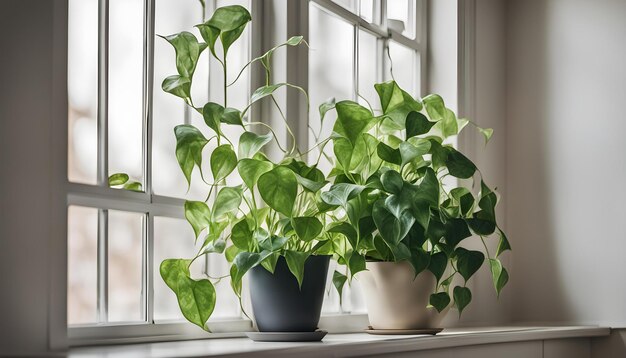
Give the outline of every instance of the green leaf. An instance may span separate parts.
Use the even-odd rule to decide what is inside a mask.
[[[142,185],[140,182],[134,181],[130,181],[132,182],[127,182],[127,183],[123,185],[123,189],[133,191],[141,192],[142,190]]]
[[[467,216],[471,211],[474,205],[474,198],[470,191],[466,188],[462,187],[451,189],[450,194],[456,201],[459,205],[461,212],[463,216]]]
[[[108,182],[109,186],[113,186],[122,185],[126,183],[129,179],[128,175],[124,173],[117,173],[110,176],[109,175]]]
[[[210,241],[202,250],[200,254],[201,255],[211,253],[216,253],[220,254],[224,253],[226,246],[226,242],[225,240],[220,238],[221,239],[213,240],[215,241]]]
[[[191,81],[189,78],[178,75],[173,75],[165,78],[162,83],[161,88],[166,92],[174,95],[181,98],[187,98],[191,97],[190,93],[191,87]]]
[[[220,126],[221,122],[221,119],[224,114],[224,107],[219,104],[211,102],[207,102],[204,106],[202,110],[203,117],[206,124],[217,134],[221,134]]]
[[[273,235],[267,235],[264,239],[259,241],[259,245],[261,249],[273,252],[275,252],[281,249],[287,242],[289,238],[281,236]]]
[[[507,250],[511,250],[511,247],[509,242],[508,239],[503,231],[498,228],[498,230],[500,238],[496,253],[496,257],[499,257],[501,253]]]
[[[430,262],[428,268],[435,276],[438,283],[441,278],[447,267],[448,262],[448,258],[444,252],[438,252],[431,255]]]
[[[485,236],[490,235],[496,230],[496,226],[493,220],[487,215],[482,211],[474,213],[474,217],[466,219],[467,223],[475,234]]]
[[[497,203],[497,197],[495,193],[491,189],[487,187],[483,180],[481,180],[481,197],[478,204],[483,213],[485,219],[489,220],[495,223],[496,219],[495,207]]]
[[[296,217],[292,219],[292,224],[295,231],[298,236],[302,241],[309,242],[317,238],[322,231],[323,227],[322,223],[315,217]]]
[[[415,276],[416,276],[423,271],[427,269],[430,263],[431,255],[421,248],[411,248],[410,253],[411,253],[410,257],[409,262],[413,267],[415,272]]]
[[[297,193],[297,180],[293,171],[286,167],[282,166],[278,166],[261,175],[258,180],[258,188],[261,196],[267,205],[278,212],[286,216],[291,217]]]
[[[261,99],[271,95],[278,89],[289,84],[285,83],[279,83],[277,84],[267,85],[257,88],[252,94],[250,100],[250,104],[254,103]]]
[[[478,127],[478,129],[483,136],[485,140],[485,144],[487,144],[491,138],[493,134],[493,129],[491,128],[484,128]]]
[[[280,256],[281,255],[277,252],[273,252],[273,253],[265,258],[261,263],[261,264],[265,269],[271,273],[274,273],[277,262]]]
[[[354,145],[356,144],[358,138],[365,132],[374,125],[374,118],[371,112],[366,108],[353,101],[341,101],[336,103],[335,107],[337,112],[337,118],[333,131],[346,138]]]
[[[311,254],[307,252],[301,252],[289,250],[285,250],[285,257],[288,267],[291,272],[296,278],[298,282],[299,287],[301,287],[303,279],[304,273],[304,266],[306,261]]]
[[[176,34],[162,37],[170,43],[174,47],[176,54],[176,64],[177,70],[180,76],[191,79],[195,70],[200,54],[207,46],[199,43],[196,37],[192,33],[185,31]]]
[[[323,124],[326,113],[331,110],[335,108],[335,98],[330,98],[324,102],[319,106],[320,122],[322,124]]]
[[[211,214],[209,209],[206,203],[199,201],[185,201],[184,208],[185,213],[185,217],[189,223],[192,227],[194,231],[196,239],[202,231],[209,227],[210,223]]]
[[[471,236],[471,233],[465,220],[458,218],[449,219],[444,225],[445,231],[444,237],[446,242],[451,248],[455,248],[462,240]]]
[[[453,291],[453,295],[456,306],[459,312],[459,317],[463,310],[471,301],[472,297],[471,292],[469,288],[465,287],[456,286]]]
[[[459,129],[457,120],[456,116],[452,110],[445,108],[443,119],[440,121],[441,131],[444,138],[458,134]]]
[[[394,194],[401,194],[404,182],[400,174],[394,170],[388,170],[381,175],[380,180],[383,187],[387,192]]]
[[[227,247],[224,253],[225,259],[226,257],[227,262],[232,263],[237,255],[242,251],[241,249],[234,245],[230,245],[232,246]]]
[[[338,292],[339,300],[340,306],[342,302],[342,294],[343,288],[347,280],[347,276],[337,271],[334,271],[332,280],[333,284],[337,291]]]
[[[459,152],[452,148],[448,148],[449,153],[446,161],[446,165],[450,174],[455,177],[465,179],[471,178],[474,174],[476,170],[476,166],[469,159]]]
[[[273,136],[269,133],[264,135],[260,135],[252,132],[246,131],[240,137],[239,142],[239,146],[238,150],[239,158],[249,158],[251,157],[272,140]]]
[[[180,167],[189,185],[191,182],[191,176],[194,166],[197,166],[202,174],[202,150],[208,141],[198,129],[190,125],[177,125],[174,130],[177,142],[176,147],[176,156]]]
[[[210,161],[211,169],[215,183],[216,182],[223,179],[227,176],[234,170],[237,165],[237,157],[230,144],[224,144],[216,148],[211,155]]]
[[[375,88],[378,93],[385,118],[391,121],[383,121],[383,125],[387,125],[390,129],[399,130],[405,129],[407,116],[412,112],[419,112],[422,108],[422,104],[414,99],[412,96],[400,88],[395,81],[390,81],[383,83],[375,84]]]
[[[224,112],[221,118],[221,122],[226,124],[243,126],[242,118],[242,114],[241,113],[238,109],[228,107],[224,109]]]
[[[241,187],[223,187],[218,193],[214,204],[213,217],[214,220],[218,220],[222,218],[225,214],[237,212],[242,201],[242,197],[243,193]]]
[[[404,142],[400,143],[399,150],[401,158],[401,165],[403,166],[408,163],[418,158],[422,159],[422,156],[428,153],[430,149],[430,142],[427,140],[419,139],[416,143],[417,145],[408,142]]]
[[[430,298],[429,302],[438,312],[442,312],[449,304],[451,299],[447,292],[441,292],[437,293],[430,294]]]
[[[372,216],[382,238],[390,247],[398,245],[402,239],[407,236],[408,233],[415,221],[415,218],[407,211],[402,212],[399,217],[394,216],[392,213],[393,208],[388,208],[384,199],[379,199],[374,203],[372,211]]]
[[[190,277],[189,266],[192,260],[174,259],[163,260],[160,266],[160,275],[167,285],[176,295],[180,309],[186,319],[190,322],[205,330],[205,325],[215,308],[216,296],[215,288],[208,279],[195,280]]]
[[[322,193],[321,197],[324,202],[330,205],[347,206],[347,201],[360,194],[365,188],[365,186],[348,183],[340,183],[332,185],[329,191]]]
[[[431,94],[423,98],[422,101],[424,104],[428,114],[431,119],[437,121],[442,120],[445,114],[445,109],[446,111],[445,105],[443,100],[440,95],[435,94]]]
[[[413,111],[408,114],[406,121],[406,138],[407,140],[412,137],[428,133],[432,127],[436,122],[430,122],[423,114],[418,112]]]
[[[485,259],[485,257],[483,253],[479,251],[472,251],[459,247],[455,251],[457,258],[457,269],[466,282],[482,265]]]
[[[250,13],[243,7],[239,5],[223,6],[216,9],[211,18],[205,23],[197,26],[202,36],[207,43],[213,55],[217,58],[215,50],[215,44],[218,37],[221,39],[223,49],[224,57],[226,57],[229,47],[240,37],[248,22],[252,20]]]
[[[233,283],[240,283],[244,275],[252,268],[260,264],[264,259],[268,257],[271,253],[267,251],[263,251],[260,253],[254,253],[243,251],[237,254],[233,261],[234,266],[237,268],[234,276],[230,275]]]
[[[354,227],[347,222],[343,222],[333,226],[328,229],[328,233],[339,233],[345,236],[348,241],[353,249],[357,248],[358,240],[357,233]]]
[[[244,158],[239,161],[237,167],[239,174],[248,188],[252,189],[256,184],[260,176],[269,171],[273,169],[273,164],[267,161],[261,160]]]
[[[399,149],[395,149],[382,142],[377,145],[377,155],[383,160],[392,164],[401,165],[402,159]]]
[[[357,273],[366,270],[366,262],[365,257],[361,255],[356,252],[353,252],[350,257],[348,263],[349,270],[352,277]]]
[[[501,264],[500,260],[496,259],[489,259],[491,274],[492,272],[492,278],[495,289],[498,297],[499,297],[501,291],[508,281],[509,277],[507,270]]]
[[[328,182],[324,180],[322,181],[317,181],[311,180],[300,175],[296,173],[296,178],[298,183],[307,191],[314,193],[318,192],[319,190],[325,186]]]
[[[231,233],[231,239],[234,245],[240,249],[246,251],[250,250],[252,241],[253,233],[251,229],[247,218],[243,218],[233,226]]]

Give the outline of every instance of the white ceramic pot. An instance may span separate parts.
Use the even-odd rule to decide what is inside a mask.
[[[367,271],[358,272],[356,276],[362,286],[366,301],[370,325],[375,329],[418,329],[437,328],[441,320],[446,314],[448,309],[438,313],[434,307],[428,307],[430,294],[433,292],[436,282],[434,275],[428,270],[423,271],[414,278],[414,270],[407,261],[398,263],[390,262],[366,262]]]

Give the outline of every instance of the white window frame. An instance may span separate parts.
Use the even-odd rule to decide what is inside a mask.
[[[144,0],[144,29],[142,118],[143,122],[143,193],[109,188],[108,183],[108,31],[108,16],[109,0],[99,0],[98,31],[98,146],[97,185],[91,185],[67,182],[67,204],[98,209],[97,304],[99,316],[97,324],[68,326],[68,342],[70,346],[97,344],[142,342],[242,336],[241,332],[253,329],[252,321],[245,319],[211,321],[211,328],[214,333],[209,335],[186,322],[154,323],[154,280],[159,278],[154,275],[154,216],[184,219],[184,199],[153,194],[152,182],[152,107],[154,84],[155,0]],[[287,7],[267,1],[250,0],[250,10],[254,18],[251,34],[251,58],[256,57],[276,43],[272,37],[287,38],[294,35],[302,35],[308,38],[309,1],[354,25],[355,43],[355,62],[358,55],[358,39],[359,29],[364,29],[381,39],[385,49],[388,41],[394,41],[417,52],[421,60],[419,89],[424,94],[427,87],[427,60],[426,51],[427,9],[426,0],[415,0],[416,7],[415,32],[420,38],[411,39],[387,27],[385,19],[386,0],[377,0],[380,4],[382,24],[373,24],[329,0],[287,0]],[[124,323],[106,323],[108,306],[107,252],[108,242],[108,210],[118,210],[143,214],[142,257],[142,322]],[[275,69],[274,76],[299,85],[308,91],[308,50],[303,46],[298,48],[290,48],[283,54],[284,68]],[[305,100],[296,93],[277,94],[277,100],[284,105],[288,120],[300,144],[308,146],[308,123],[297,118],[308,118]],[[320,325],[332,332],[345,332],[361,330],[367,325],[367,316],[363,314],[323,315]],[[259,118],[272,118],[273,107],[260,105],[253,108],[250,115]],[[250,71],[250,88],[256,88],[264,84],[263,73]],[[286,28],[279,25],[267,16],[286,16]],[[215,0],[207,0],[207,11],[209,15],[215,7]],[[355,96],[358,88],[358,67],[355,66]],[[272,5],[274,11],[268,11]]]

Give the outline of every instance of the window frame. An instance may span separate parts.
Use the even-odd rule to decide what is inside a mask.
[[[67,325],[69,346],[99,344],[160,341],[243,336],[242,332],[254,328],[250,319],[228,319],[211,321],[211,328],[216,333],[209,335],[184,321],[154,323],[154,280],[159,278],[154,273],[154,217],[163,217],[184,219],[184,199],[154,194],[152,183],[152,144],[154,73],[155,13],[156,0],[144,0],[143,34],[144,38],[142,100],[142,174],[143,193],[110,188],[108,184],[108,41],[109,22],[108,13],[110,0],[98,0],[98,60],[97,159],[97,185],[67,182],[67,207],[73,205],[98,209],[97,311],[99,323],[84,325]],[[415,0],[415,39],[411,39],[386,26],[386,0],[375,0],[381,13],[374,13],[373,20],[382,19],[380,24],[371,23],[330,0],[306,0],[288,1],[287,6],[277,14],[286,17],[286,29],[268,17],[272,14],[266,9],[273,4],[251,0],[249,6],[254,19],[251,30],[250,58],[256,57],[271,46],[271,37],[266,32],[282,38],[301,34],[308,38],[309,28],[309,5],[314,4],[354,26],[355,44],[353,61],[355,61],[354,88],[358,91],[358,36],[361,28],[382,40],[383,51],[393,41],[413,50],[420,59],[420,83],[415,83],[423,95],[427,88],[427,0]],[[122,323],[106,323],[108,300],[107,256],[108,238],[108,210],[117,210],[143,214],[142,231],[142,322]],[[288,92],[277,96],[284,106],[291,126],[301,145],[308,145],[308,116],[305,98]],[[288,48],[284,55],[285,68],[275,68],[275,77],[283,76],[289,82],[297,83],[308,91],[308,49],[303,48]],[[368,324],[367,314],[332,314],[322,316],[321,322],[330,332],[347,332],[360,330]],[[259,118],[270,118],[271,108],[261,105],[252,108],[250,115]],[[249,89],[264,85],[261,71],[250,71]],[[208,0],[206,10],[209,14],[214,10],[216,0]],[[381,78],[387,65],[387,56],[382,52]],[[307,121],[298,121],[297,118],[307,118]]]

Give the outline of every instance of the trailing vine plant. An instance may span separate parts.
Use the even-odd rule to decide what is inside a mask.
[[[305,262],[310,255],[331,254],[327,240],[326,229],[330,219],[318,206],[321,189],[328,183],[324,174],[314,165],[307,165],[284,116],[284,123],[292,139],[290,148],[284,148],[271,127],[264,123],[248,121],[247,114],[252,105],[266,98],[280,109],[273,95],[280,88],[301,91],[309,99],[303,88],[287,83],[271,83],[271,58],[273,53],[282,47],[307,45],[301,36],[293,37],[246,64],[230,83],[228,77],[228,52],[252,19],[250,13],[242,6],[235,5],[218,8],[209,20],[196,26],[202,39],[187,31],[162,37],[175,48],[177,73],[164,79],[161,86],[164,91],[182,99],[191,109],[201,114],[212,135],[207,138],[196,126],[185,124],[174,127],[176,142],[176,159],[190,187],[194,168],[198,169],[203,180],[209,180],[206,201],[186,201],[184,207],[185,217],[193,229],[196,241],[201,240],[200,250],[192,257],[165,259],[160,266],[160,273],[167,286],[175,293],[181,310],[186,319],[208,331],[206,323],[213,311],[217,299],[212,278],[191,278],[189,267],[194,261],[206,255],[223,254],[230,264],[231,286],[241,301],[243,275],[258,264],[272,273],[280,256],[284,257],[290,270],[301,286]],[[223,69],[223,103],[209,102],[200,106],[195,103],[191,92],[193,78],[200,56],[207,50]],[[253,92],[246,108],[239,109],[228,106],[228,90],[248,67],[260,62],[266,72],[266,84]],[[272,161],[261,150],[273,140],[283,154],[279,161]],[[243,128],[237,147],[224,130],[227,125]],[[240,177],[244,184],[228,186],[225,179],[232,175]],[[211,180],[203,171],[203,160],[209,158]],[[215,149],[204,150],[210,141],[215,141]]]
[[[511,249],[508,239],[498,224],[495,209],[498,198],[494,190],[487,186],[475,164],[450,144],[448,139],[459,134],[468,124],[475,125],[488,142],[494,132],[490,129],[482,129],[466,119],[458,119],[452,110],[446,107],[442,98],[436,93],[417,100],[400,88],[394,80],[374,85],[380,100],[381,112],[376,112],[353,101],[328,102],[319,108],[322,115],[334,108],[337,115],[333,130],[332,146],[337,161],[331,175],[335,179],[330,189],[321,194],[322,201],[334,209],[333,214],[339,220],[329,226],[327,231],[343,243],[336,245],[335,253],[339,262],[346,265],[350,276],[366,269],[366,260],[399,262],[406,261],[410,263],[416,276],[427,269],[437,278],[429,303],[440,312],[453,303],[460,313],[470,303],[472,295],[466,283],[486,261],[490,268],[496,293],[500,293],[510,277],[498,257],[504,252]],[[476,195],[464,186],[444,185],[444,179],[449,176],[461,179],[480,178],[480,192]],[[471,250],[462,247],[462,241],[474,235],[480,236],[485,251]],[[340,295],[348,277],[336,271],[333,277],[334,284]],[[490,252],[485,240],[495,235],[498,242],[496,252]],[[453,286],[455,276],[460,276],[463,283]]]

